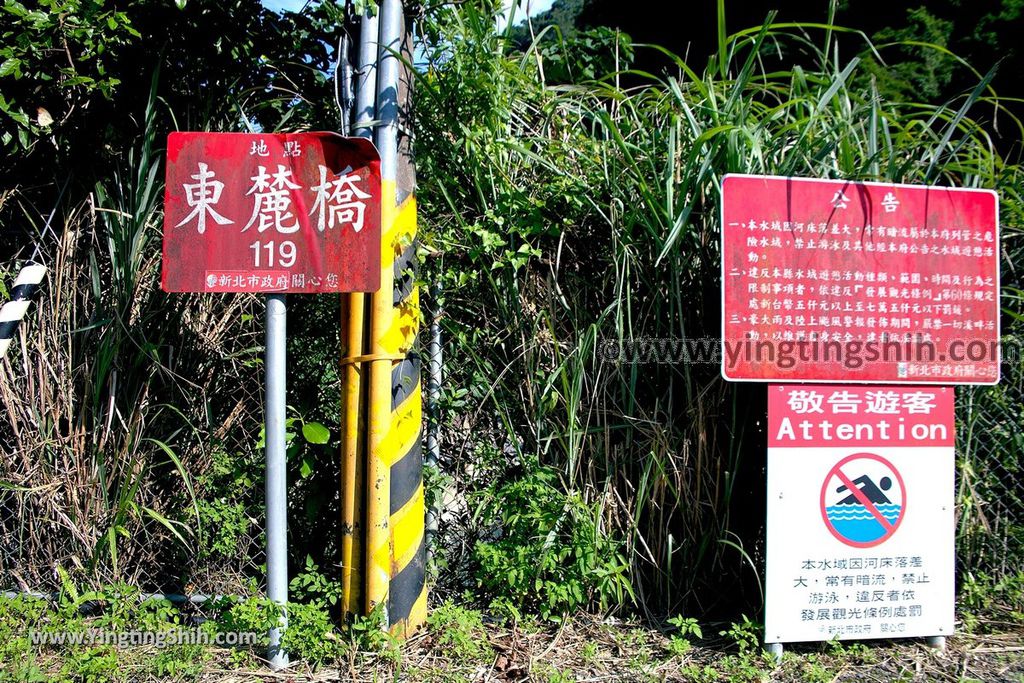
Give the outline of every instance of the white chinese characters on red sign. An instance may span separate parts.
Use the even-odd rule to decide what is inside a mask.
[[[163,286],[166,291],[229,292],[314,292],[375,291],[379,286],[380,239],[379,158],[369,141],[348,139],[329,133],[272,134],[176,133],[169,135],[165,212]]]
[[[729,380],[973,384],[994,384],[999,377],[998,232],[998,199],[992,191],[842,181],[729,175],[722,185],[723,375]]]
[[[953,419],[952,404],[946,399],[953,390],[927,387],[865,387],[853,385],[829,388],[787,386],[784,403],[780,403],[777,392],[770,392],[770,411],[777,429],[769,434],[769,446],[832,446],[846,442],[877,441],[890,446],[927,446],[951,443],[952,433],[943,426],[938,428],[942,433],[938,439],[929,425],[950,425]]]

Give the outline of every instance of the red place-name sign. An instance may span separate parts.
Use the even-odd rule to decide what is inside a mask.
[[[732,381],[993,384],[999,380],[999,255],[998,198],[994,191],[908,185],[763,176],[727,175],[722,182],[723,377]]]
[[[162,287],[167,292],[212,292],[311,293],[377,291],[380,283],[380,161],[373,144],[361,138],[345,138],[333,133],[259,134],[181,132],[169,134],[167,150]]]

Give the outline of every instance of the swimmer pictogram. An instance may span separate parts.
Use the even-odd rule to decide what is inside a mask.
[[[901,523],[906,510],[906,491],[901,475],[889,461],[875,454],[864,452],[848,456],[839,461],[827,474],[821,490],[820,507],[823,520],[832,535],[846,545],[863,548],[876,546],[891,538]]]

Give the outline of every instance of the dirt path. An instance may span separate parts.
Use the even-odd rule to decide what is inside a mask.
[[[274,674],[264,671],[211,671],[203,679],[241,683],[251,681],[429,681],[433,682],[538,681],[552,683],[618,681],[749,681],[814,682],[970,681],[1024,683],[1024,624],[1004,624],[998,633],[958,635],[948,639],[945,652],[930,648],[921,640],[799,645],[788,648],[782,662],[777,664],[758,648],[740,648],[750,634],[741,631],[707,637],[687,646],[669,636],[637,624],[578,617],[559,628],[487,626],[485,633],[451,635],[459,629],[416,636],[399,651],[353,655],[347,666],[314,672],[299,670]]]

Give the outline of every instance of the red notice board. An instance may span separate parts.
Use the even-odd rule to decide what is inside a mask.
[[[998,196],[987,190],[765,176],[727,175],[722,182],[722,374],[731,381],[995,384],[999,378],[999,260]]]
[[[258,134],[181,132],[169,134],[167,151],[162,286],[167,292],[227,292],[296,293],[377,291],[380,281],[380,166],[378,154],[370,141],[323,132],[287,134]]]

